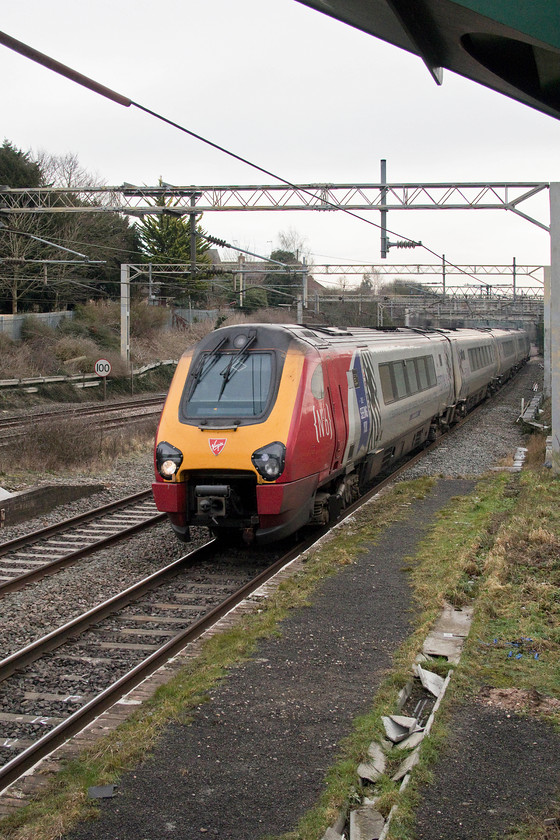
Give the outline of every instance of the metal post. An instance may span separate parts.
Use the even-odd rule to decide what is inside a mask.
[[[244,304],[244,276],[243,269],[244,261],[244,257],[241,253],[238,258],[239,262],[239,307],[242,308]]]
[[[381,209],[380,214],[381,246],[381,258],[386,259],[388,251],[387,222],[387,209]],[[383,185],[387,184],[386,175],[386,160],[381,158],[381,175],[380,182],[382,186],[380,193],[382,208],[386,205],[387,190]]]
[[[546,399],[551,397],[551,364],[550,341],[551,330],[550,309],[551,287],[550,267],[544,267],[544,300],[543,323],[543,342],[544,372],[543,393]]]
[[[446,262],[445,255],[443,255],[442,258],[442,278],[443,290],[442,288],[443,296],[443,300],[445,300],[446,292]]]
[[[308,305],[308,269],[306,259],[307,258],[303,257],[302,262],[303,266],[302,279],[302,303],[304,310]]]
[[[120,347],[121,351],[121,357],[128,369],[130,364],[130,264],[121,264],[121,286],[120,309],[121,343]]]
[[[517,258],[513,257],[513,300],[515,303],[516,299],[516,259]]]
[[[191,278],[191,284],[194,283],[196,276],[196,213],[192,211],[189,215],[190,221],[190,256]],[[190,203],[191,207],[195,207],[197,198],[196,194],[193,193],[190,197]]]
[[[550,224],[551,246],[550,319],[549,339],[551,376],[552,437],[552,470],[555,475],[560,475],[560,338],[557,327],[560,323],[560,182],[550,183]]]
[[[297,298],[297,307],[296,322],[300,325],[303,321],[303,310],[302,299],[300,295],[298,295]]]

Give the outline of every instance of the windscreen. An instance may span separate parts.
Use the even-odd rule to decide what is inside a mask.
[[[185,407],[186,417],[192,419],[222,417],[236,418],[257,417],[265,411],[270,394],[272,379],[272,353],[254,351],[241,355],[235,352],[224,352],[205,354],[199,362],[198,370],[194,375],[194,385],[191,389]]]

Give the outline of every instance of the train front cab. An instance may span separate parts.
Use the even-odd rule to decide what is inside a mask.
[[[308,429],[315,422],[304,399],[307,383],[302,380],[305,365],[307,375],[312,376],[305,351],[286,329],[274,327],[245,325],[216,331],[199,345],[194,356],[182,359],[175,374],[159,426],[155,452],[156,480],[152,486],[157,508],[167,512],[173,528],[179,539],[188,540],[190,525],[204,525],[222,537],[242,532],[246,541],[263,543],[279,539],[304,525],[312,517],[313,499],[319,476],[317,452],[311,444],[294,457],[294,447],[301,438],[302,426]]]

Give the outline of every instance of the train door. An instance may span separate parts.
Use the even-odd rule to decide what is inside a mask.
[[[331,471],[338,469],[342,464],[348,433],[345,404],[344,404],[341,386],[334,369],[332,358],[325,366],[325,371],[327,375],[325,384],[333,419],[334,435],[334,443],[333,458],[331,466]],[[344,382],[346,385],[346,378]]]

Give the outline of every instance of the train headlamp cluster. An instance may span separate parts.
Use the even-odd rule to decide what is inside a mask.
[[[284,469],[286,449],[284,445],[280,442],[276,441],[258,449],[252,454],[251,459],[253,464],[261,476],[268,481],[272,481],[278,478],[282,473]]]
[[[161,441],[157,446],[156,451],[156,466],[158,471],[162,478],[169,480],[175,475],[182,463],[183,459],[183,453],[178,449],[165,441]]]

